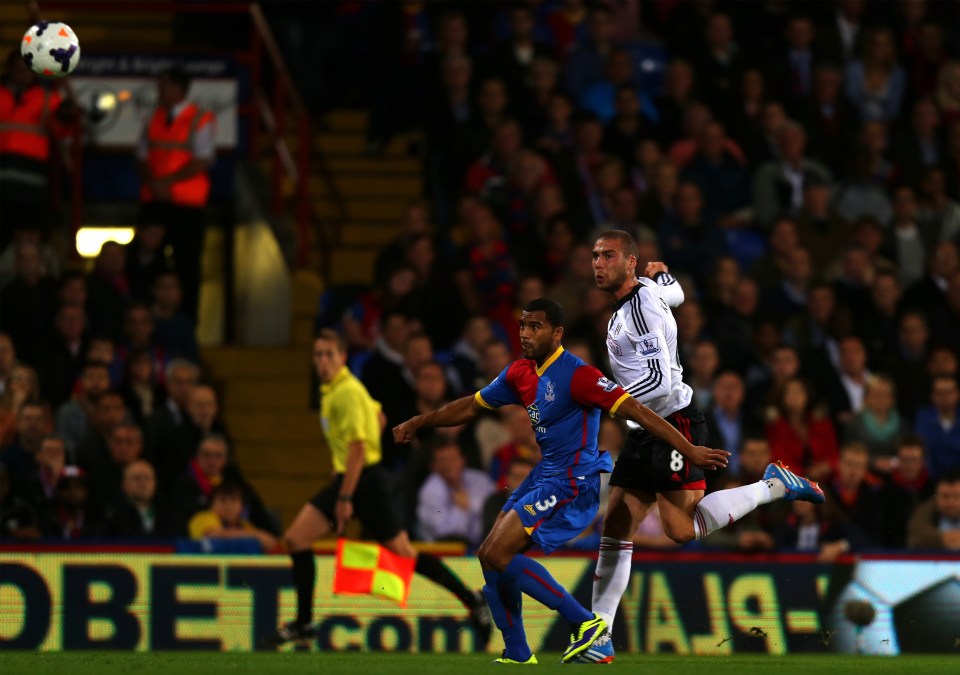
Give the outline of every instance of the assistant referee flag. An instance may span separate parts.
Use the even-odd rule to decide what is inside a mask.
[[[366,594],[379,595],[395,601],[402,607],[406,607],[410,586],[417,559],[399,556],[380,545],[339,539],[337,544],[333,593],[338,594]]]

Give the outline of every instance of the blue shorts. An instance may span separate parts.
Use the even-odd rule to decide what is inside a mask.
[[[584,532],[595,520],[599,506],[600,475],[596,473],[584,476],[566,477],[562,476],[542,477],[535,469],[508,499],[502,510],[506,512],[512,510],[517,512],[525,529],[535,543],[547,554],[566,544]]]

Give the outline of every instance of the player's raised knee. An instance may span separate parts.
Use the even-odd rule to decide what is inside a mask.
[[[695,532],[692,521],[689,523],[678,524],[667,522],[663,523],[664,532],[674,542],[680,544],[685,544],[695,539]]]
[[[478,550],[478,556],[483,567],[494,570],[501,571],[505,568],[512,556],[507,555],[495,545],[485,540]]]
[[[487,556],[489,549],[489,545],[487,540],[484,540],[479,547],[477,551],[477,556],[482,566],[486,568],[492,567],[488,564]]]

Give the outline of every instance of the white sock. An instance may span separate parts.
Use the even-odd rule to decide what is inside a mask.
[[[694,526],[696,539],[700,540],[709,534],[738,520],[761,505],[783,498],[785,494],[785,487],[779,479],[774,478],[760,481],[749,485],[719,491],[706,495],[694,509]]]
[[[607,623],[608,629],[612,631],[616,611],[629,582],[633,549],[633,542],[602,536],[594,579],[593,587],[592,610],[601,616]]]

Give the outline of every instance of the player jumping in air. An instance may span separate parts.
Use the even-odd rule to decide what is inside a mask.
[[[631,429],[611,476],[609,495],[593,589],[593,610],[612,626],[617,607],[629,581],[633,548],[632,536],[654,504],[658,504],[664,532],[678,544],[701,538],[738,520],[761,505],[780,499],[824,502],[823,492],[816,483],[796,475],[779,463],[769,465],[762,480],[746,486],[714,492],[704,497],[705,484],[703,472],[661,435],[645,426]],[[632,396],[677,428],[690,443],[701,444],[707,440],[707,427],[702,414],[691,401],[693,392],[683,381],[677,350],[677,325],[669,307],[683,303],[683,291],[662,263],[650,263],[644,273],[655,278],[637,278],[637,247],[632,235],[619,229],[603,233],[596,242],[593,252],[596,285],[616,298],[615,310],[608,324],[607,347],[614,378]],[[577,659],[582,663],[611,663],[615,657],[610,632]]]
[[[572,636],[562,660],[569,663],[607,632],[606,620],[582,607],[538,562],[523,555],[535,542],[547,554],[581,534],[594,520],[598,508],[599,474],[612,470],[610,455],[598,450],[597,439],[601,409],[643,425],[652,434],[674,447],[693,465],[713,469],[726,465],[727,452],[694,445],[673,427],[595,369],[561,347],[565,321],[562,307],[554,301],[539,298],[526,305],[520,318],[520,339],[524,357],[508,365],[495,380],[473,396],[464,397],[432,412],[412,418],[393,429],[396,442],[408,442],[420,428],[454,426],[468,422],[485,410],[513,404],[525,406],[542,452],[541,461],[508,500],[478,552],[486,583],[483,589],[495,623],[503,635],[505,648],[498,664],[532,664],[537,662],[526,641],[521,612],[522,592],[561,614],[572,625]]]

